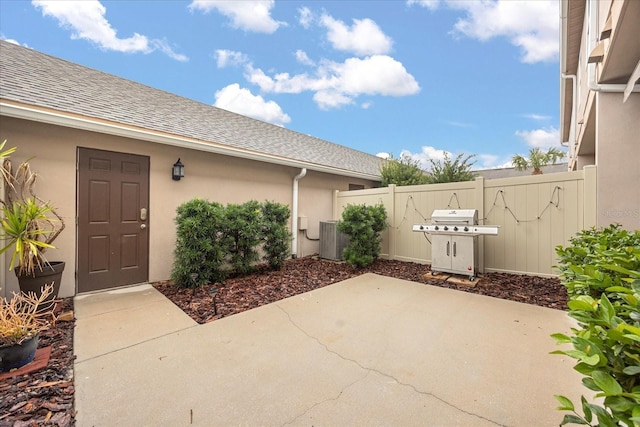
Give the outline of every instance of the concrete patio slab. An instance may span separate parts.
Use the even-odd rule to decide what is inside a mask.
[[[76,316],[76,328],[74,334],[74,351],[76,355],[76,363],[147,341],[172,332],[195,326],[197,323],[150,285],[146,284],[138,286],[122,288],[103,292],[77,295],[74,300],[74,309]]]
[[[432,425],[507,426],[557,425],[562,418],[552,394],[564,394],[576,400],[584,390],[570,358],[547,354],[557,348],[549,335],[554,332],[568,332],[573,323],[564,312],[369,274],[203,325],[167,325],[163,334],[154,322],[155,316],[139,316],[140,307],[130,304],[116,316],[103,316],[103,322],[83,320],[89,306],[115,307],[112,299],[122,295],[95,294],[77,299],[76,352],[96,355],[75,361],[77,426],[125,425],[203,425]],[[156,336],[123,346],[119,335],[128,335],[134,319],[141,330],[148,321]],[[103,339],[100,353],[87,350]],[[174,306],[165,298],[163,305]]]

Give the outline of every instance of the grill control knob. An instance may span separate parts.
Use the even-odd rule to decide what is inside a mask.
[[[448,227],[446,226],[444,226],[444,230],[447,231],[448,229]]]
[[[439,226],[436,225],[434,228],[436,231],[439,230]]]
[[[419,229],[422,230],[424,229],[424,226],[422,225],[420,225]]]
[[[454,226],[453,230],[456,231],[458,231],[458,227],[456,226]]]
[[[469,231],[468,227],[466,225],[464,228],[464,231]]]

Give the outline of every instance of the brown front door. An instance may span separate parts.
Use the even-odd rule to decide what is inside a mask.
[[[144,282],[148,280],[148,241],[149,157],[92,149],[78,148],[78,293]]]

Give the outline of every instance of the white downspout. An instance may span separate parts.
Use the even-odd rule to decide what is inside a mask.
[[[300,173],[294,177],[293,182],[292,209],[292,240],[291,255],[294,260],[297,256],[298,238],[298,181],[303,178],[304,178],[307,172],[307,168],[302,168]]]
[[[597,83],[596,63],[587,63],[588,73],[588,89],[595,92],[620,93],[624,93],[627,86],[627,84],[601,84]],[[596,0],[589,0],[588,37],[588,52],[590,53],[594,49],[598,42],[597,25],[597,11],[598,5]],[[630,92],[640,92],[640,85],[636,84]]]

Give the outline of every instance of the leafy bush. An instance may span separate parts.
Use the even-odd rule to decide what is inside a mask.
[[[271,201],[267,201],[262,204],[262,228],[263,248],[264,254],[263,258],[268,264],[271,269],[276,270],[281,268],[289,253],[289,244],[291,236],[287,228],[287,222],[290,216],[290,212],[288,206]]]
[[[589,295],[597,299],[608,287],[621,285],[621,279],[624,274],[616,268],[606,270],[606,275],[596,273],[600,270],[599,266],[616,264],[624,269],[637,269],[637,260],[632,253],[640,247],[640,232],[629,233],[617,224],[601,229],[595,229],[583,230],[570,240],[571,246],[564,248],[560,246],[556,247],[556,252],[559,258],[561,276],[567,289],[569,296]]]
[[[259,258],[259,250],[261,243],[264,254],[263,258],[273,270],[281,268],[289,252],[290,234],[286,226],[290,215],[288,206],[268,201],[261,204],[254,200],[241,204],[230,204],[225,207],[218,203],[195,198],[177,207],[177,238],[174,263],[171,275],[172,281],[181,287],[192,287],[224,280],[230,272],[229,267],[238,275],[250,274]]]
[[[343,256],[347,263],[353,266],[362,267],[369,265],[378,257],[381,247],[381,239],[380,232],[386,228],[386,220],[387,216],[386,211],[383,205],[372,206],[360,205],[348,205],[345,209],[342,215],[342,220],[337,223],[338,230],[349,237],[349,243],[345,248],[343,252]]]
[[[260,204],[256,201],[251,200],[241,205],[235,204],[228,204],[225,213],[226,220],[225,225],[225,233],[228,238],[228,252],[230,256],[230,262],[235,272],[241,275],[245,275],[251,273],[254,269],[254,264],[259,258],[257,247],[261,241]]]
[[[224,217],[224,207],[218,203],[212,203],[205,200],[196,198],[181,205],[177,209],[177,216],[175,220],[177,225],[177,235],[176,248],[174,252],[174,263],[171,276],[173,282],[182,287],[193,287],[222,280],[227,276],[224,269],[226,244],[221,227]]]
[[[572,246],[566,248],[558,247],[557,251],[561,264],[561,276],[570,296],[569,315],[578,321],[579,328],[573,328],[571,337],[561,334],[552,335],[558,343],[571,343],[573,350],[558,350],[552,353],[566,355],[578,360],[574,368],[584,376],[583,383],[588,389],[598,392],[594,397],[603,398],[603,406],[588,402],[583,396],[581,402],[583,415],[579,414],[571,401],[563,396],[555,396],[561,405],[558,409],[573,412],[564,416],[562,424],[573,423],[590,425],[595,415],[600,426],[617,426],[623,423],[629,426],[640,426],[640,231],[630,233],[616,225],[600,230],[585,230],[571,240]]]

